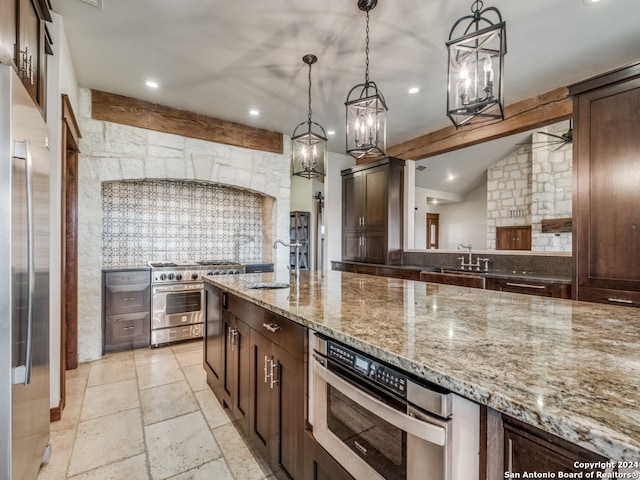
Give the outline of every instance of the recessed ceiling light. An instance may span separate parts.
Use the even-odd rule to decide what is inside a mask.
[[[328,130],[327,133],[327,135],[335,135],[336,133],[336,131],[334,130]]]
[[[408,91],[409,94],[415,94],[419,92],[421,90],[417,87],[411,87]]]
[[[451,181],[455,180],[456,176],[452,174],[449,174],[447,178],[448,181]]]
[[[149,80],[145,82],[146,85],[151,88],[158,88],[159,86],[160,85],[156,82],[151,80]]]
[[[259,116],[260,114],[259,110],[255,109],[251,109],[250,111],[249,109],[249,114],[253,116]]]
[[[600,2],[600,0],[583,0],[583,3],[588,6],[590,6],[592,5]]]

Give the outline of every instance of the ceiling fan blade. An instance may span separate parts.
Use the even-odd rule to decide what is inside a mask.
[[[564,139],[562,136],[551,133],[543,132],[539,132],[537,133],[542,134],[557,138],[561,140],[565,140]]]

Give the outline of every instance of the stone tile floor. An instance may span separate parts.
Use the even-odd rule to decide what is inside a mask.
[[[78,369],[67,372],[66,391],[66,405],[61,420],[51,424],[52,457],[41,470],[37,480],[92,480],[189,479],[216,480],[239,479],[274,480],[272,473],[263,460],[245,443],[228,416],[208,387],[202,363],[202,341],[194,341],[153,349],[142,349],[106,355],[100,360],[80,365]]]

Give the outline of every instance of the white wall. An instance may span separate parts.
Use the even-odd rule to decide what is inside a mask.
[[[50,131],[51,171],[50,232],[50,397],[50,408],[58,408],[61,397],[60,383],[61,367],[60,359],[61,329],[61,300],[60,296],[61,260],[61,192],[62,188],[61,151],[62,121],[61,94],[67,94],[72,107],[77,113],[78,88],[77,81],[66,38],[62,18],[57,14],[52,12],[52,22],[48,26],[52,41],[53,56],[48,56],[47,75],[47,121]]]
[[[456,249],[459,243],[472,244],[474,249],[483,250],[487,248],[486,240],[487,220],[487,192],[486,183],[474,190],[464,197],[464,202],[443,205],[439,205],[436,213],[440,214],[439,220],[440,232],[440,249]]]
[[[328,157],[327,174],[325,178],[325,200],[324,204],[325,208],[325,234],[326,254],[324,257],[325,262],[324,269],[331,269],[331,260],[336,261],[341,260],[342,256],[342,185],[341,170],[354,166],[356,162],[354,158],[345,154],[334,153],[330,152]]]

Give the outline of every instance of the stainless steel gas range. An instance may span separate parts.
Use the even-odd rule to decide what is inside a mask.
[[[229,260],[204,260],[200,261],[176,262],[172,261],[148,262],[151,269],[152,286],[151,345],[157,347],[162,344],[202,337],[204,321],[204,286],[203,275],[237,274],[245,272],[245,266]]]

